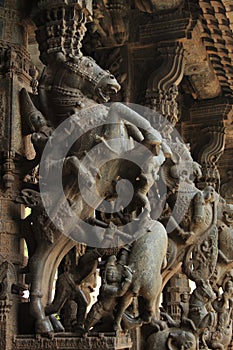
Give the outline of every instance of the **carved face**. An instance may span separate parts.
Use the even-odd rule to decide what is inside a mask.
[[[121,280],[121,275],[119,271],[116,266],[109,266],[106,271],[106,279],[108,283],[120,282]]]
[[[210,202],[213,203],[215,199],[215,190],[212,186],[208,186],[204,188],[203,192],[204,198],[206,202]]]
[[[99,102],[103,102],[101,103],[107,102],[110,98],[111,95],[115,94],[120,90],[120,86],[114,76],[109,73],[110,74],[105,74],[103,77],[98,83],[95,88],[95,92],[98,98]]]
[[[225,287],[225,292],[226,292],[230,295],[232,296],[233,294],[233,282],[230,280],[226,282]]]
[[[222,232],[228,228],[226,224],[221,221],[219,221],[218,220],[217,225],[219,232]]]
[[[215,298],[216,296],[209,282],[210,281],[205,281],[203,280],[199,282],[198,287],[200,294],[205,298],[207,298],[207,300],[211,300]]]
[[[201,166],[196,162],[193,162],[193,174],[196,179],[200,179],[202,176]]]

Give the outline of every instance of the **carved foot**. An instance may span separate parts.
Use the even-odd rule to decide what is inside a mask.
[[[123,331],[119,322],[115,322],[113,325],[113,327],[114,331],[118,332],[122,332]]]
[[[49,319],[42,319],[44,320],[36,321],[35,326],[35,332],[38,334],[45,335],[51,337],[54,332],[51,322],[50,323]]]
[[[50,321],[52,324],[53,328],[56,333],[65,332],[65,329],[61,323],[54,315],[50,315],[49,317]]]
[[[142,326],[143,322],[141,318],[139,317],[134,317],[128,313],[126,311],[123,315],[122,320],[122,325],[124,330],[127,330],[134,329],[134,328]]]
[[[73,326],[73,330],[74,332],[80,334],[78,335],[83,335],[83,334],[88,332],[85,328],[77,324],[78,325]]]
[[[159,332],[160,331],[162,331],[167,328],[167,323],[165,321],[159,320],[155,318],[153,318],[150,323],[150,324],[155,330]]]
[[[184,230],[180,235],[180,236],[185,242],[186,243],[191,243],[192,239],[193,238],[195,234],[191,231],[185,232]]]
[[[202,223],[204,221],[204,217],[199,215],[196,215],[194,219],[194,223],[199,224],[197,223]]]

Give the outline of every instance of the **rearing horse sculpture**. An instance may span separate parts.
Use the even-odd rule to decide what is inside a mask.
[[[66,210],[64,210],[64,200],[61,201],[51,181],[47,187],[47,197],[55,199],[56,204],[49,218],[40,197],[39,192],[28,189],[23,192],[20,201],[32,208],[32,214],[25,220],[22,234],[26,239],[29,245],[30,303],[30,311],[36,322],[35,328],[37,333],[48,333],[53,331],[50,321],[45,315],[44,307],[49,298],[49,294],[56,269],[63,258],[76,242],[63,234],[68,232],[80,242],[85,242],[86,233],[80,225],[74,225],[70,217],[74,214],[84,222],[94,217],[94,211],[104,199],[111,199],[115,196],[117,180],[123,178],[131,180],[136,188],[137,179],[141,172],[140,163],[135,174],[128,175],[128,168],[124,159],[124,153],[128,157],[135,147],[134,141],[140,144],[154,157],[160,154],[157,171],[165,158],[161,149],[162,139],[159,133],[153,129],[148,121],[128,107],[118,103],[113,104],[110,109],[95,102],[92,96],[105,102],[110,94],[119,90],[119,85],[111,74],[101,69],[92,59],[85,57],[78,58],[72,57],[64,62],[58,61],[47,67],[40,80],[38,101],[33,105],[25,91],[21,93],[22,117],[28,121],[28,127],[33,136],[32,140],[37,153],[33,166],[40,161],[47,139],[55,149],[59,146],[49,130],[58,127],[72,114],[72,121],[74,129],[80,125],[84,127],[88,120],[93,127],[78,139],[67,153],[63,159],[54,157],[50,162],[50,170],[55,171],[63,166],[62,180],[64,187]],[[81,161],[92,148],[99,143],[100,137],[111,160],[103,165],[94,179],[93,174],[89,174],[89,182],[87,187],[96,182],[101,195],[90,205],[83,201],[80,193],[79,182],[83,179],[84,183],[89,170],[82,166]],[[120,149],[113,149],[109,146],[107,141],[114,137],[122,141]],[[63,130],[62,139],[65,143],[72,130]],[[46,183],[48,174],[44,171],[45,177],[41,180]],[[146,187],[147,191],[154,181],[149,181]],[[40,123],[44,116],[46,122]],[[127,140],[125,150],[123,143]],[[96,236],[100,243],[102,238]],[[78,180],[77,174],[79,170],[80,175]],[[95,228],[92,232],[95,236]],[[104,154],[100,155],[104,158]]]

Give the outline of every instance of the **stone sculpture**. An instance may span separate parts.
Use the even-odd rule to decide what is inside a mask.
[[[133,272],[127,265],[123,265],[123,262],[120,256],[118,262],[114,254],[108,258],[103,274],[103,281],[99,293],[98,300],[92,307],[86,318],[85,323],[85,328],[87,331],[92,327],[105,315],[112,314],[115,308],[120,297],[124,295],[127,291],[132,281]]]
[[[172,130],[177,120],[178,110],[175,100],[178,90],[176,80],[165,90],[160,91],[160,121],[165,117],[170,121],[160,133],[140,114],[128,106],[118,102],[106,105],[112,95],[118,93],[120,85],[111,73],[103,69],[90,57],[85,56],[80,52],[81,43],[85,30],[86,12],[82,10],[80,5],[74,8],[70,5],[54,12],[44,4],[47,17],[36,18],[37,36],[42,61],[45,67],[37,85],[38,95],[30,96],[25,90],[21,90],[21,111],[26,134],[31,134],[31,141],[36,153],[34,160],[24,160],[23,178],[33,167],[40,166],[41,185],[47,185],[46,196],[38,185],[25,183],[17,202],[23,203],[32,209],[31,215],[22,221],[22,236],[26,239],[29,250],[28,266],[24,268],[30,288],[30,312],[35,321],[35,333],[48,335],[56,330],[48,316],[59,311],[67,301],[76,301],[79,305],[76,323],[71,330],[85,332],[98,329],[98,324],[106,315],[110,317],[114,331],[118,334],[138,326],[153,329],[152,333],[144,339],[151,349],[195,349],[207,346],[214,349],[228,344],[232,330],[229,315],[232,311],[232,299],[231,282],[226,282],[222,296],[216,297],[233,261],[231,252],[224,243],[225,237],[231,237],[231,225],[226,204],[211,184],[198,188],[198,182],[202,178],[201,167],[193,160],[188,146],[172,136]],[[172,323],[172,318],[159,310],[160,297],[164,287],[171,277],[180,270],[196,284],[182,311],[180,320]],[[112,28],[106,28],[99,13],[107,10],[116,42],[123,43],[126,39],[127,19],[122,21],[116,17],[116,8],[112,1],[98,3],[95,9],[97,16],[93,29],[103,43],[103,36]],[[83,256],[79,257],[75,272],[63,272],[58,278],[54,300],[48,305],[49,293],[55,272],[61,260],[77,242],[86,243],[91,235],[98,247],[88,246]],[[87,301],[80,288],[82,281],[96,271],[99,263],[102,269],[102,278],[98,299],[86,316]],[[131,200],[125,205],[117,192],[117,185],[131,183],[134,192]],[[77,17],[74,33],[62,32],[64,18],[72,21]],[[157,6],[156,1],[151,1],[147,12],[167,10],[165,2]],[[60,171],[64,197],[57,189],[53,175]],[[148,192],[154,185],[158,197],[156,203],[150,203]],[[215,339],[223,324],[227,331],[222,338]],[[131,314],[132,300],[138,303],[136,316]],[[101,213],[101,206],[108,205],[113,209],[110,213]],[[167,193],[161,193],[157,183],[161,178]],[[141,9],[145,7],[145,1],[135,1],[135,6]],[[83,188],[88,192],[91,202],[82,197]],[[158,218],[154,211],[156,206],[163,208]],[[182,1],[174,1],[171,7],[177,9]],[[178,80],[184,67],[180,58]],[[118,1],[119,8],[128,10],[128,6]],[[92,149],[100,146],[102,152],[91,153]],[[51,39],[59,38],[61,33],[64,39],[61,43]],[[123,263],[121,253],[127,251]],[[88,223],[90,230],[86,231],[84,223]],[[124,185],[122,192],[127,193],[128,189]],[[118,23],[124,28],[119,33]],[[80,15],[75,18],[72,9]],[[179,58],[183,51],[178,47]],[[68,150],[64,155],[62,149]]]
[[[106,99],[108,92],[116,91],[117,84],[113,77],[106,74],[90,59],[84,57],[77,60],[73,58],[60,65],[60,60],[57,68],[55,68],[56,64],[47,69],[59,69],[64,66],[64,81],[60,82],[60,88],[56,87],[55,82],[48,81],[48,76],[50,80],[58,76],[47,72],[44,74],[38,87],[39,91],[39,95],[42,100],[41,108],[49,117],[49,123],[56,126],[73,111],[73,106],[67,105],[64,112],[58,105],[55,109],[54,101],[57,102],[57,94],[63,94],[70,89],[74,91],[86,91],[91,81],[86,81],[87,73],[79,75],[83,68],[92,70],[93,77],[101,77],[99,82],[97,78],[97,85],[92,93],[96,96]],[[50,231],[48,240],[38,239],[36,248],[29,260],[29,269],[33,279],[31,286],[31,292],[32,296],[31,305],[32,307],[31,312],[37,320],[37,331],[43,333],[53,330],[45,316],[41,302],[41,296],[39,291],[41,287],[43,272],[39,269],[43,269],[46,261],[52,253],[60,239],[60,233],[47,216],[43,208],[40,203],[41,216],[35,216],[35,221],[34,226],[38,230],[46,232],[47,238]],[[80,166],[79,160],[92,146],[96,144],[96,136],[90,133],[89,142],[84,145],[82,141],[78,141],[72,148],[71,153],[64,159],[50,160],[50,171],[54,171],[64,163],[64,175],[65,187],[64,191],[70,204],[76,206],[77,213],[83,220],[90,220],[93,210],[79,199],[79,192],[74,191],[74,186],[78,186],[75,177],[75,172],[79,170]],[[80,92],[84,103],[80,105],[80,108],[85,110],[91,104],[96,106],[95,114],[106,123],[107,118],[114,119],[115,124],[110,124],[108,132],[117,135],[116,122],[116,116],[123,118],[131,123],[135,121],[139,126],[138,133],[144,141],[147,147],[154,145],[156,150],[161,146],[162,140],[158,132],[153,129],[150,124],[134,111],[123,105],[117,104],[113,104],[108,112],[106,107],[98,109],[98,104],[91,99]],[[117,159],[111,167],[112,177],[112,181],[118,177],[127,178],[126,168],[122,165],[122,161]],[[100,173],[99,184],[102,193],[109,193],[113,195],[114,187],[104,180],[106,179]],[[22,111],[26,111],[26,117],[33,115],[35,107],[28,108],[28,96],[22,92]],[[57,198],[59,204],[55,211],[54,216],[60,219],[62,207]],[[83,241],[82,234],[86,235],[79,226],[75,228],[79,235],[79,240]],[[59,225],[59,229],[63,232],[69,229],[62,221]],[[42,138],[38,134],[34,136],[32,141],[37,145],[37,141]],[[49,99],[52,103],[46,106],[46,94],[50,95]],[[125,136],[129,136],[128,132],[133,129],[125,126]],[[104,130],[98,129],[95,132],[101,136]],[[153,183],[150,180],[150,185],[146,186],[145,194]],[[47,89],[51,83],[55,91]],[[77,112],[72,120],[79,119]],[[63,238],[63,244],[67,245],[67,239]],[[66,133],[60,137],[66,140]],[[33,205],[35,210],[39,210],[36,206],[34,201]],[[77,74],[71,74],[73,68]],[[53,137],[51,137],[50,141],[53,146]],[[43,99],[40,94],[43,89]],[[91,91],[89,90],[88,96],[91,96]],[[43,122],[43,127],[46,127],[46,123]],[[42,150],[36,150],[38,154]],[[138,174],[134,174],[135,180]],[[36,221],[40,217],[42,221]],[[70,247],[75,243],[69,243]],[[34,282],[36,291],[34,294]],[[71,104],[72,99],[68,98]],[[97,202],[96,207],[101,203]],[[58,111],[62,114],[59,116]],[[42,114],[38,111],[38,115]],[[166,158],[162,157],[162,161]],[[68,222],[68,226],[72,225]]]
[[[45,315],[51,315],[59,312],[66,302],[73,300],[77,303],[78,307],[76,322],[73,322],[72,326],[73,330],[78,331],[84,331],[83,325],[87,307],[88,303],[86,298],[83,292],[75,280],[75,275],[68,272],[63,272],[58,278],[56,285],[55,294],[53,302],[45,307]]]
[[[121,299],[117,308],[115,319],[115,329],[121,329],[121,321],[123,313],[132,301],[132,296],[142,297],[144,307],[138,317],[139,324],[147,323],[151,322],[152,316],[159,318],[159,299],[162,287],[161,271],[166,265],[167,237],[165,229],[159,222],[151,220],[151,219],[147,217],[139,223],[139,227],[137,229],[141,231],[142,236],[133,243],[129,257],[129,266],[134,272],[131,285]],[[156,251],[156,256],[154,253]]]
[[[149,349],[154,350],[158,349],[158,348],[162,350],[164,349],[171,350],[179,349],[190,350],[195,350],[197,347],[197,342],[196,338],[190,331],[186,330],[181,330],[178,328],[168,328],[158,333],[154,333],[148,337],[148,339],[146,345]]]

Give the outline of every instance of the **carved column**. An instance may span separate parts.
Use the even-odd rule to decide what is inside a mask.
[[[12,335],[17,333],[17,306],[20,292],[18,272],[19,267],[23,262],[23,257],[21,249],[21,244],[19,236],[19,221],[21,213],[20,205],[16,204],[15,201],[20,185],[17,162],[22,154],[23,142],[21,135],[21,122],[18,97],[19,90],[23,87],[30,84],[30,79],[29,71],[30,63],[26,45],[27,35],[26,24],[22,17],[22,13],[26,11],[21,6],[22,1],[14,0],[4,0],[0,2],[0,131],[1,169],[2,175],[0,185],[0,209],[1,213],[0,228],[0,326],[1,350],[12,350]]]
[[[58,0],[48,1],[38,0],[37,5],[32,12],[32,17],[37,27],[36,32],[36,39],[39,45],[40,59],[43,64],[47,65],[55,60],[61,61],[70,56],[74,56],[78,57],[82,55],[80,51],[82,45],[81,43],[86,31],[86,22],[90,19],[90,15],[92,11],[92,0],[87,0],[83,1],[79,0],[57,1]]]
[[[181,313],[181,308],[180,304],[183,303],[187,303],[188,306],[188,302],[190,291],[189,283],[187,278],[184,274],[180,273],[177,273],[172,277],[166,285],[163,292],[163,304],[162,304],[165,310],[174,320],[179,321],[180,321]]]

